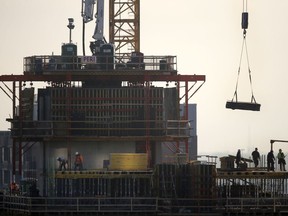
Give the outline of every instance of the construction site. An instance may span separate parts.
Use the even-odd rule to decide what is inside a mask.
[[[265,164],[256,168],[244,166],[235,169],[233,157],[221,158],[221,168],[216,168],[216,156],[205,155],[203,161],[197,153],[197,139],[191,135],[196,123],[194,107],[190,99],[200,91],[206,80],[205,75],[181,75],[177,69],[177,56],[165,55],[145,55],[140,50],[140,0],[109,0],[109,43],[103,38],[104,23],[103,18],[104,0],[82,0],[82,9],[81,13],[84,23],[89,23],[97,13],[94,41],[90,43],[91,54],[81,55],[75,43],[71,39],[74,27],[74,18],[68,18],[69,42],[62,45],[60,55],[36,55],[24,57],[22,75],[0,75],[1,91],[11,99],[13,115],[5,120],[11,124],[9,135],[12,141],[11,148],[12,174],[10,188],[2,194],[1,211],[6,215],[166,215],[288,215],[288,172],[284,171],[268,172]],[[255,103],[241,104],[231,101],[229,105],[234,109],[249,109],[260,110],[260,105]],[[37,87],[37,83],[41,83],[43,87]]]

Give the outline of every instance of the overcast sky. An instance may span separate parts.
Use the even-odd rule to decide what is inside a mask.
[[[243,0],[141,0],[141,51],[146,55],[177,55],[178,68],[179,74],[193,74],[206,75],[207,81],[190,101],[197,104],[198,110],[198,144],[199,154],[221,155],[236,154],[237,149],[242,149],[242,155],[249,157],[253,149],[257,146],[261,154],[267,154],[270,147],[269,139],[281,139],[288,140],[288,100],[287,96],[288,88],[288,63],[287,59],[288,43],[288,0],[248,0],[249,24],[247,35],[247,43],[253,82],[254,95],[257,102],[261,104],[261,112],[229,110],[225,108],[226,101],[231,99],[234,94],[242,42],[241,15],[243,7]],[[81,0],[1,0],[0,15],[0,25],[1,29],[0,40],[0,74],[23,74],[23,57],[34,55],[49,55],[53,53],[58,56],[61,52],[61,44],[68,41],[67,17],[72,17],[76,20],[72,38],[73,42],[77,43],[79,52],[82,52],[81,40],[82,24],[81,13]],[[246,63],[243,59],[239,81],[238,96],[239,101],[250,101],[251,94]],[[12,114],[10,100],[1,90],[0,97],[2,103],[0,117],[0,130],[8,130],[9,124],[4,120]],[[89,42],[94,31],[94,20],[87,27],[86,34],[87,54]],[[288,143],[276,143],[275,148],[281,148],[288,154]],[[106,39],[108,37],[108,22],[105,26]]]

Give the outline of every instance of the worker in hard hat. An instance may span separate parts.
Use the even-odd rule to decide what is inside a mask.
[[[19,192],[19,185],[15,183],[17,182],[14,181],[10,183],[10,192],[11,196],[13,194],[18,194]]]
[[[59,169],[58,167],[59,171],[63,171],[64,169],[64,172],[67,168],[66,165],[68,164],[68,160],[62,157],[57,157],[57,161],[59,162]]]
[[[279,149],[279,151],[277,155],[278,161],[279,166],[280,164],[280,171],[286,171],[285,168],[286,161],[285,160],[285,156],[283,152],[282,153],[282,149]]]
[[[239,148],[236,155],[235,164],[236,162],[236,167],[239,168],[240,168],[241,156],[241,152]]]
[[[274,169],[275,157],[273,151],[274,150],[270,150],[270,151],[267,155],[267,169],[269,173],[270,169],[272,171],[274,171],[275,167]]]
[[[83,168],[83,159],[82,155],[78,152],[76,152],[75,155],[74,170],[77,171],[75,170],[80,170],[80,172]]]
[[[260,158],[260,153],[258,152],[258,148],[254,148],[256,149],[252,152],[253,163],[254,161],[255,168],[258,167],[259,162]]]

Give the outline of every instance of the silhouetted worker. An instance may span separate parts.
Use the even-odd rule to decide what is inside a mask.
[[[259,162],[260,158],[260,153],[258,152],[258,148],[254,148],[256,149],[252,152],[252,156],[255,167],[258,167]]]
[[[39,189],[37,187],[36,182],[33,182],[29,188],[29,192],[31,197],[39,197]]]
[[[241,154],[241,152],[239,148],[236,155],[236,160],[235,161],[237,169],[238,168],[240,168]]]
[[[273,150],[272,150],[268,153],[267,158],[267,170],[270,171],[270,170],[274,171],[274,166],[275,158],[273,152]]]
[[[74,171],[75,170],[79,169],[77,170],[82,170],[83,168],[83,158],[81,154],[77,152],[75,154]]]
[[[282,153],[282,149],[279,149],[279,151],[277,155],[278,161],[279,166],[280,164],[280,171],[286,171],[285,168],[286,161],[285,160],[285,156],[283,152]]]
[[[64,159],[66,158],[61,157],[57,157],[57,161],[59,162],[59,169],[58,167],[59,171],[65,170],[64,171],[67,169],[66,165],[68,164],[68,160]]]
[[[10,194],[15,194],[19,193],[19,185],[15,183],[15,182],[14,180],[11,184],[10,182]]]

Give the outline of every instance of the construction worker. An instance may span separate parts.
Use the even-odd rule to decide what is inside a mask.
[[[64,171],[67,169],[66,165],[68,164],[68,160],[62,157],[57,157],[57,161],[59,162],[59,169],[58,167],[59,171],[65,170]]]
[[[16,181],[14,181],[10,183],[10,192],[11,196],[13,193],[14,195],[19,193],[19,185],[14,182]]]
[[[272,150],[268,153],[267,158],[267,170],[270,171],[270,170],[274,171],[274,166],[275,158],[273,152],[273,150]]]
[[[286,161],[285,160],[285,156],[283,152],[282,153],[282,149],[279,149],[279,151],[277,155],[278,161],[279,166],[280,164],[280,171],[286,171],[285,168]]]
[[[83,168],[83,159],[82,155],[78,152],[76,152],[75,155],[74,170],[76,171],[77,169],[81,171]]]
[[[252,152],[253,163],[254,161],[255,168],[258,167],[259,162],[260,158],[260,153],[258,152],[258,148],[254,148],[256,149]]]
[[[236,168],[240,168],[241,156],[241,152],[239,148],[236,155],[236,161],[235,159],[236,167]]]

